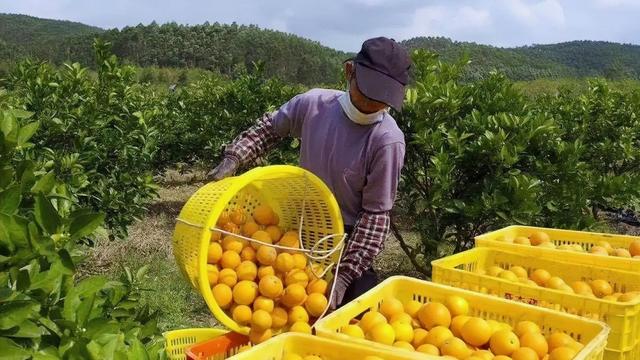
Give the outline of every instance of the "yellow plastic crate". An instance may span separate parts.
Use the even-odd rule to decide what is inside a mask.
[[[366,356],[377,356],[385,360],[437,360],[441,358],[413,352],[403,351],[396,348],[386,349],[373,348],[359,344],[319,337],[306,334],[294,333],[287,333],[275,337],[261,344],[253,346],[252,348],[227,359],[230,360],[280,360],[286,355],[291,353],[302,356],[313,355],[319,356],[324,360],[362,359]]]
[[[193,328],[189,329],[174,330],[163,333],[163,337],[165,338],[165,350],[169,360],[186,360],[186,356],[185,352],[188,347],[197,343],[212,339],[228,333],[228,330],[224,329],[208,328]]]
[[[224,209],[242,209],[249,213],[262,204],[268,204],[278,215],[282,227],[289,228],[297,228],[302,215],[303,221],[301,241],[304,248],[327,252],[335,248],[341,239],[337,237],[329,238],[318,245],[320,240],[332,234],[342,234],[344,230],[340,209],[332,193],[322,180],[304,169],[292,166],[279,165],[255,168],[239,176],[227,178],[217,182],[212,182],[199,189],[186,203],[180,213],[173,236],[173,252],[179,267],[192,286],[200,292],[214,316],[225,326],[238,333],[248,334],[249,328],[238,324],[219,307],[214,298],[207,277],[207,253],[212,231]],[[338,262],[340,251],[335,251],[333,255],[317,262],[325,267]],[[330,283],[334,275],[331,270],[326,278]]]
[[[494,265],[506,268],[516,265],[525,268],[529,274],[534,270],[540,268],[547,270],[554,276],[559,276],[568,284],[574,281],[588,281],[598,279],[604,279],[610,282],[615,292],[640,291],[640,273],[605,268],[589,265],[575,264],[531,256],[525,251],[518,254],[490,248],[476,248],[432,262],[433,278],[435,282],[452,286],[484,292],[514,300],[547,307],[605,321],[611,327],[604,359],[636,359],[628,356],[640,350],[640,300],[630,303],[623,303],[588,297],[521,283],[516,283],[492,276],[475,273],[475,269],[485,269]]]
[[[499,240],[506,236],[529,236],[533,230],[540,230],[546,232],[551,238],[554,245],[578,244],[588,251],[600,241],[607,241],[615,248],[621,247],[627,249],[632,241],[640,239],[634,236],[566,230],[525,226],[511,226],[475,237],[475,243],[477,247],[491,247],[514,252],[527,251],[528,255],[535,257],[560,258],[564,261],[579,264],[592,265],[631,271],[640,271],[640,259],[624,258],[609,256],[601,256],[585,253],[537,247],[503,242]]]
[[[554,331],[564,331],[586,346],[575,356],[574,360],[595,360],[603,358],[603,353],[610,327],[603,323],[560,312],[511,301],[492,296],[402,276],[395,276],[387,279],[366,293],[322,319],[315,325],[316,333],[320,336],[341,340],[373,348],[390,350],[395,348],[367,340],[348,337],[340,333],[341,327],[349,324],[352,319],[369,310],[377,310],[382,300],[388,297],[394,297],[404,302],[412,299],[424,303],[431,301],[443,302],[448,295],[457,295],[466,299],[470,305],[470,315],[505,322],[513,326],[520,321],[529,320],[538,324],[546,335]]]

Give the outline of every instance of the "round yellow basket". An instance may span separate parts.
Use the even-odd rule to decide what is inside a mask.
[[[328,270],[323,277],[331,283],[340,260],[342,246],[344,238],[344,228],[339,207],[333,195],[323,181],[308,171],[294,166],[277,165],[256,168],[238,176],[207,184],[194,193],[183,207],[177,220],[173,238],[173,247],[175,258],[182,272],[194,288],[201,293],[214,316],[224,325],[236,332],[248,334],[249,328],[238,324],[219,307],[214,298],[207,277],[207,254],[212,232],[221,230],[216,228],[217,219],[226,210],[242,209],[251,215],[257,206],[268,204],[278,216],[282,227],[299,230],[301,247],[299,251],[305,254],[311,261],[321,265]]]

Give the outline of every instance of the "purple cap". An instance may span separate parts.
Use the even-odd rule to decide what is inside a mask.
[[[366,97],[386,104],[397,110],[402,108],[404,96],[404,88],[407,84],[409,80],[410,57],[407,52],[402,46],[392,39],[381,37],[365,40],[360,51],[356,56],[354,60],[356,72],[356,81],[359,89]]]

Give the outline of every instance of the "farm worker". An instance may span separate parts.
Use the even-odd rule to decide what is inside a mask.
[[[392,39],[380,37],[364,41],[358,55],[343,64],[348,84],[348,90],[313,89],[294,97],[273,113],[265,114],[254,126],[243,132],[224,150],[224,158],[218,166],[207,175],[210,180],[219,180],[234,174],[238,167],[249,163],[264,155],[270,148],[285,137],[300,138],[300,165],[323,180],[334,194],[339,204],[349,237],[336,282],[336,289],[331,306],[335,308],[355,298],[377,284],[377,277],[372,267],[374,258],[382,249],[390,228],[390,214],[395,198],[405,153],[404,135],[388,111],[390,107],[399,111],[403,103],[405,86],[409,79],[410,59],[405,49]]]

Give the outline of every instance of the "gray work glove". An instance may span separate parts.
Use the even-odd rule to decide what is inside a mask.
[[[207,174],[207,180],[212,181],[218,181],[230,176],[234,175],[238,167],[238,162],[230,157],[225,157],[214,169]]]

